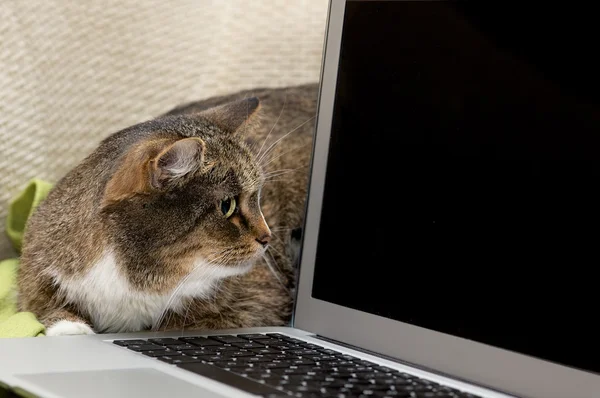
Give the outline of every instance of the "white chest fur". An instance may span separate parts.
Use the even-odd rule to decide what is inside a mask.
[[[151,327],[155,327],[166,310],[182,311],[187,299],[191,297],[207,298],[214,294],[220,280],[226,277],[242,274],[248,271],[252,265],[247,265],[236,267],[224,267],[207,264],[200,260],[195,264],[193,272],[171,291],[162,294],[142,292],[133,288],[117,265],[115,257],[111,251],[107,251],[85,276],[79,278],[67,279],[58,277],[57,281],[68,302],[75,304],[85,313],[89,314],[95,331],[100,332],[125,332],[138,331]]]

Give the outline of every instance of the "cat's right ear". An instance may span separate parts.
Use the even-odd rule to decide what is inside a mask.
[[[179,185],[202,167],[204,162],[205,144],[203,140],[197,137],[179,139],[175,141],[169,140],[154,141],[143,144],[131,150],[124,158],[119,168],[108,182],[103,199],[103,207],[107,206],[139,194],[147,194],[158,191],[166,191]]]
[[[226,133],[236,133],[242,131],[246,131],[249,124],[253,122],[260,108],[260,100],[256,97],[251,97],[240,100],[231,102],[202,111],[199,115],[214,124]]]

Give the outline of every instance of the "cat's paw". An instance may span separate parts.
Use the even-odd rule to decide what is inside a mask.
[[[46,330],[46,336],[56,336],[79,335],[86,335],[95,334],[93,330],[89,326],[84,323],[75,321],[62,320],[55,323],[50,327]]]

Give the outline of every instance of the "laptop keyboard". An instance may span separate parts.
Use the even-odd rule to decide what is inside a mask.
[[[271,398],[285,396],[308,397],[393,397],[416,398],[482,398],[431,381],[314,344],[277,333],[261,334],[213,335],[215,336],[125,340],[114,340],[114,344],[201,375],[217,380],[257,395]]]

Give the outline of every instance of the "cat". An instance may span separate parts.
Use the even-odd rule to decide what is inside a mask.
[[[59,181],[29,219],[26,228],[18,277],[18,308],[35,314],[46,329],[46,336],[143,331],[193,330],[286,325],[290,321],[295,284],[299,238],[303,222],[317,100],[317,83],[282,88],[248,90],[181,105],[158,117],[121,130],[104,139],[94,151]]]

